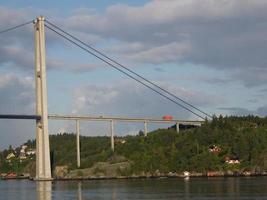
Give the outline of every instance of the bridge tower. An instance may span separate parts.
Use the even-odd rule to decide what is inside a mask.
[[[40,16],[34,22],[35,47],[35,71],[36,93],[36,115],[41,116],[41,120],[36,120],[36,175],[35,180],[52,180],[51,175],[50,152],[49,142],[48,123],[47,98],[46,73],[45,47],[45,46],[44,17]]]

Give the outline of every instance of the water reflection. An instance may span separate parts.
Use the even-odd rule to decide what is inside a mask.
[[[37,183],[36,181],[36,185],[37,199],[40,200],[51,200],[52,198],[52,182],[50,181],[38,181]]]
[[[190,181],[189,177],[185,177],[187,178],[184,178],[184,197],[185,199],[189,199],[190,195]]]
[[[81,200],[85,199],[84,196],[86,196],[86,199],[105,198],[111,199],[112,200],[116,200],[117,198],[117,189],[118,185],[116,184],[110,184],[110,187],[108,188],[107,189],[105,185],[102,185],[102,187],[97,186],[98,184],[97,182],[89,181],[81,182],[83,181],[79,181],[74,183],[73,182],[69,183],[64,183],[65,187],[64,190],[66,191],[70,190],[72,184],[78,183],[77,184],[77,200]],[[84,184],[84,188],[83,186]]]
[[[83,199],[82,196],[82,182],[79,181],[77,184],[78,187],[77,192],[77,200],[82,200]]]
[[[117,186],[115,185],[113,185],[112,190],[112,197],[111,198],[112,200],[116,200],[117,198],[117,188],[116,190]]]
[[[233,199],[259,199],[257,200],[267,199],[267,177],[260,177],[238,178],[190,178],[189,180],[179,179],[161,179],[125,180],[71,181],[55,181],[51,182],[47,181],[43,181],[37,182],[24,180],[18,181],[0,181],[0,199],[16,199],[27,200],[36,199],[41,200],[64,199],[68,200],[71,199],[85,200],[96,199],[100,200],[105,199],[113,200],[118,199],[166,199],[170,200],[185,199],[220,199],[224,200]]]

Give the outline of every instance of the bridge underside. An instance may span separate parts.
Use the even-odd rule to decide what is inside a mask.
[[[37,115],[27,115],[11,114],[0,114],[0,119],[22,119],[37,120],[41,120],[41,116]]]

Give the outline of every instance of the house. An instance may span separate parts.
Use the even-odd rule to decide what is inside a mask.
[[[15,154],[12,152],[13,153],[9,153],[6,158],[7,161],[8,159],[9,163],[11,159],[14,158],[15,158]]]
[[[240,164],[240,163],[239,159],[235,158],[231,158],[231,160],[229,157],[225,157],[225,163],[230,164]]]
[[[126,142],[126,140],[125,139],[117,138],[115,139],[115,143],[125,144]]]
[[[22,145],[21,148],[19,156],[20,162],[23,160],[25,160],[27,158],[26,155],[26,151],[27,145]]]
[[[21,161],[26,159],[27,158],[25,153],[20,153],[19,157],[20,161],[21,163]]]
[[[32,156],[36,154],[36,150],[34,149],[30,149],[26,151],[26,155],[28,156]]]
[[[221,148],[216,145],[212,145],[209,149],[209,152],[216,154],[218,154],[221,150]]]
[[[240,164],[240,162],[237,158],[237,160],[231,159],[224,162],[227,162],[225,163],[232,164]]]

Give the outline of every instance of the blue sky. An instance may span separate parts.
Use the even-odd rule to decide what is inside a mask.
[[[87,7],[85,8],[90,8],[99,10],[100,11],[104,11],[108,6],[116,4],[125,4],[129,5],[136,6],[142,5],[149,1],[142,0],[128,1],[108,0],[90,0],[92,1],[82,0],[78,1],[66,0],[64,2],[60,1],[46,0],[48,1],[38,1],[32,0],[22,1],[18,0],[12,1],[5,0],[7,1],[5,1],[1,0],[1,5],[17,9],[30,7],[38,9],[51,10],[60,12],[56,14],[61,14],[68,13],[73,11],[73,9]]]
[[[210,0],[201,1],[196,0],[186,1],[179,0],[127,1],[81,1],[69,1],[60,1],[1,1],[0,8],[0,30],[16,25],[42,15],[54,23],[105,53],[135,71],[193,104],[211,114],[236,115],[243,115],[252,114],[262,116],[267,114],[266,94],[267,86],[266,52],[267,48],[266,2],[262,0],[249,1],[235,0],[226,0],[222,1]],[[46,41],[49,114],[74,114],[149,117],[159,118],[168,113],[178,119],[198,119],[192,115],[148,90],[91,56],[63,40],[50,31],[46,29]],[[34,113],[35,98],[34,89],[34,60],[33,28],[31,24],[21,29],[5,34],[0,35],[0,91],[0,113]],[[10,144],[17,145],[29,138],[34,138],[34,131],[31,122],[15,121],[0,121],[2,132],[11,136],[0,141],[0,148]],[[99,125],[84,123],[82,127],[84,135],[104,135],[109,134],[105,124]],[[56,133],[62,131],[74,131],[73,123],[55,122],[50,122],[50,133]],[[121,135],[138,131],[143,128],[142,125],[127,125],[117,124],[117,134]]]

